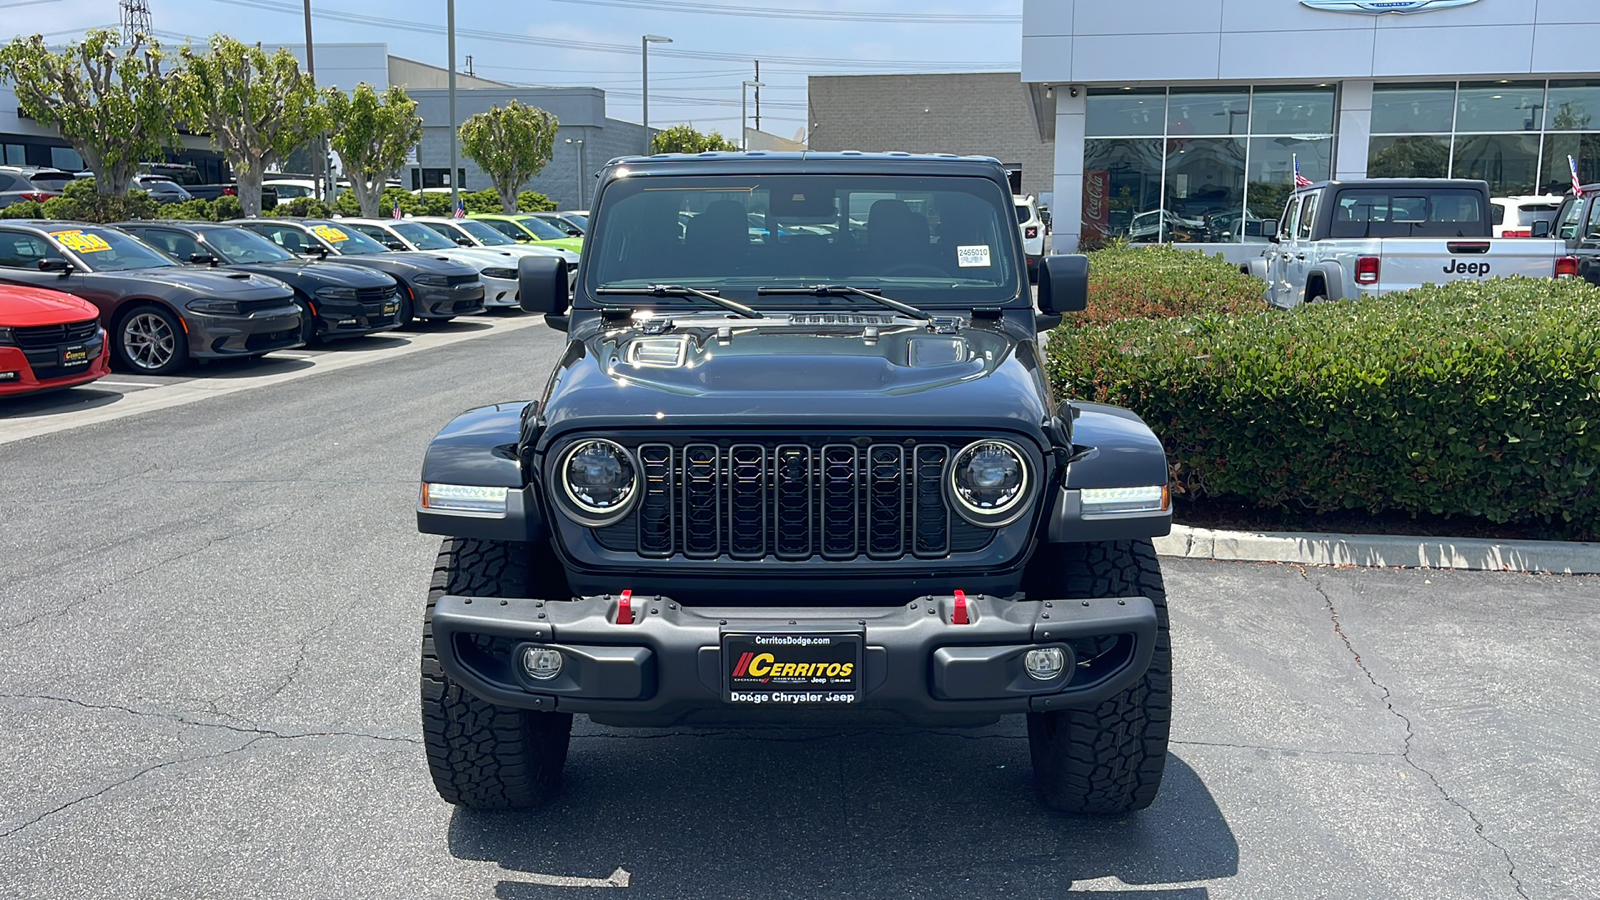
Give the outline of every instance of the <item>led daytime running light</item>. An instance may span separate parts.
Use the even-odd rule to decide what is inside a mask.
[[[504,517],[506,513],[508,489],[504,487],[491,487],[422,483],[422,507],[431,511],[464,513]]]

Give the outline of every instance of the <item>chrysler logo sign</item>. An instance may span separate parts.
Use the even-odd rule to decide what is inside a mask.
[[[1388,13],[1406,14],[1462,6],[1477,2],[1477,0],[1301,0],[1301,4],[1314,9],[1339,12],[1362,13],[1376,15]]]

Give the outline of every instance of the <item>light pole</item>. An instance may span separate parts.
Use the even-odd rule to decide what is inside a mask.
[[[652,143],[649,131],[648,104],[648,46],[652,43],[671,43],[672,39],[664,36],[647,34],[641,38],[642,60],[642,122],[644,134],[645,147],[644,154],[649,155],[652,150]]]
[[[584,139],[566,138],[565,143],[574,145],[579,157],[577,168],[577,209],[585,208],[584,197],[584,179],[586,169]]]
[[[455,0],[447,0],[447,9],[448,99],[448,109],[450,140],[450,166],[448,175],[451,188],[451,210],[450,215],[454,215],[460,204],[459,186],[457,176],[457,141],[456,77],[455,18]]]
[[[748,80],[742,82],[741,91],[741,135],[740,148],[743,152],[748,150],[747,102],[748,88],[754,87],[758,89],[766,85],[758,81]]]

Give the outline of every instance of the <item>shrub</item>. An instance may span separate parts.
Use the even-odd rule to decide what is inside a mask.
[[[112,223],[134,219],[154,219],[159,205],[146,192],[134,190],[122,195],[101,195],[94,190],[94,178],[85,178],[66,183],[61,196],[45,201],[41,206],[41,215],[47,218],[96,223]]]
[[[212,201],[204,199],[191,199],[191,200],[161,205],[157,210],[155,218],[170,220],[205,221],[217,221],[214,213]]]
[[[517,208],[519,212],[530,212],[555,211],[558,205],[546,195],[538,192],[525,190],[519,193],[518,197]]]
[[[1090,292],[1087,310],[1066,316],[1067,323],[1078,326],[1099,324],[1129,318],[1161,318],[1200,313],[1233,313],[1265,310],[1265,284],[1218,257],[1163,246],[1139,247],[1116,245],[1090,253]]]
[[[329,206],[313,197],[299,197],[280,203],[266,215],[276,217],[315,218],[325,218],[331,215],[332,211]]]
[[[1600,292],[1580,281],[1512,279],[1428,287],[1376,299],[1232,316],[1213,314],[1059,329],[1050,338],[1048,371],[1061,394],[1123,405],[1142,415],[1167,446],[1175,492],[1190,499],[1232,497],[1263,508],[1325,512],[1342,509],[1474,517],[1535,527],[1564,538],[1591,538],[1600,533],[1600,318],[1593,314]]]
[[[18,201],[0,210],[0,218],[7,219],[35,219],[43,217],[43,205],[36,201]]]

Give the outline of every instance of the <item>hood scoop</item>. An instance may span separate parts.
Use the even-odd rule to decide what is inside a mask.
[[[628,345],[624,359],[629,364],[639,367],[669,369],[682,368],[686,361],[688,341],[686,337],[672,337],[668,338],[649,338],[631,341]]]

